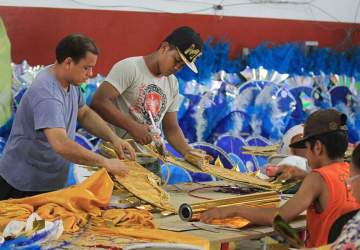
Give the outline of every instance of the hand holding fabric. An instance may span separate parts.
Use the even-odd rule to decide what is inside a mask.
[[[276,172],[277,180],[281,181],[296,180],[303,180],[308,173],[305,171],[298,168],[294,166],[288,165],[281,165],[277,167]]]
[[[105,161],[103,167],[109,172],[115,175],[124,176],[126,176],[128,173],[128,167],[125,163],[125,162],[118,159],[109,159],[105,158]]]
[[[135,141],[143,145],[146,145],[152,142],[152,138],[149,132],[150,130],[150,129],[149,125],[145,124],[141,124],[135,121],[131,129],[132,130],[129,130],[130,135],[135,139]]]
[[[131,160],[135,160],[136,156],[135,151],[131,145],[129,143],[122,139],[118,137],[113,141],[112,142],[113,146],[115,151],[120,159],[124,159],[124,151],[127,151],[130,155]]]
[[[166,147],[164,142],[161,136],[161,130],[152,126],[150,132],[151,137],[152,135],[152,139],[155,144],[157,150],[159,154],[166,157]]]
[[[225,219],[230,217],[234,217],[233,210],[234,210],[233,206],[229,206],[227,207],[223,207],[219,208],[219,207],[212,208],[208,210],[201,214],[200,219],[201,222],[208,223],[215,219]]]
[[[213,160],[212,156],[208,155],[205,151],[197,149],[192,149],[188,151],[187,152],[184,156],[185,160],[194,165],[200,168],[201,168],[212,160]]]

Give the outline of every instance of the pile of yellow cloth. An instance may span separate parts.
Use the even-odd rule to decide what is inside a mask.
[[[63,220],[65,232],[75,232],[79,230],[79,227],[84,225],[87,223],[90,216],[101,216],[101,208],[105,207],[108,205],[111,198],[113,187],[113,182],[104,168],[90,177],[82,183],[65,189],[20,199],[13,199],[2,201],[0,203],[0,207],[5,208],[0,210],[0,216],[4,223],[8,217],[8,221],[16,219],[20,220],[33,212],[37,212],[40,216],[43,219],[52,221],[59,218]],[[13,214],[13,216],[7,216],[8,211],[18,207],[19,206],[23,206],[22,213],[17,214]]]
[[[209,249],[209,242],[208,240],[182,233],[177,233],[156,229],[153,220],[152,215],[146,211],[131,209],[114,209],[104,210],[109,204],[112,194],[114,184],[105,169],[101,169],[82,183],[68,188],[35,196],[19,199],[13,199],[0,201],[0,232],[12,220],[20,220],[25,221],[28,216],[33,212],[37,212],[42,219],[51,221],[62,218],[65,232],[70,233],[79,231],[80,227],[90,231],[95,234],[116,235],[122,237],[138,238],[148,241],[152,241],[182,243],[199,246],[205,249]]]
[[[9,204],[4,202],[0,202],[0,232],[2,232],[7,224],[12,220],[14,219],[22,221],[26,221],[26,219],[30,216],[33,211],[33,207],[31,205],[23,204]]]
[[[103,211],[103,212],[101,217],[93,217],[91,221],[91,225],[96,228],[101,227],[118,227],[137,228],[139,229],[148,228],[152,229],[156,227],[153,221],[153,217],[151,213],[145,210],[133,209],[111,209]]]

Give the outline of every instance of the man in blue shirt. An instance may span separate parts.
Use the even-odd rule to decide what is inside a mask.
[[[21,100],[9,138],[0,162],[0,199],[17,198],[34,195],[39,193],[56,190],[65,187],[69,163],[73,162],[78,164],[102,166],[113,174],[122,175],[127,173],[127,166],[118,159],[108,159],[81,146],[74,141],[77,121],[91,133],[114,145],[120,159],[124,157],[124,150],[128,150],[133,160],[135,156],[134,150],[128,143],[118,137],[98,115],[85,104],[79,86],[92,76],[92,71],[96,63],[98,55],[98,49],[92,40],[81,34],[71,34],[60,41],[56,49],[56,63],[49,66],[39,73]]]

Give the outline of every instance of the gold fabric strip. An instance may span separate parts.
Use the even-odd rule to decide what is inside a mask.
[[[151,172],[146,169],[136,162],[132,161],[123,161],[128,165],[129,169],[129,173],[125,176],[115,176],[115,180],[123,186],[130,192],[139,198],[155,206],[167,211],[175,212],[175,208],[171,205],[169,195],[165,190],[160,187],[160,178]]]

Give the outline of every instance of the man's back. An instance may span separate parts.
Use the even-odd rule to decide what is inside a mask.
[[[327,240],[330,228],[338,217],[347,212],[359,208],[360,206],[351,194],[346,188],[345,181],[349,176],[349,164],[344,162],[338,162],[312,170],[321,175],[324,186],[324,190],[315,202],[307,209],[307,228],[309,234],[306,243],[307,247],[313,247],[327,244]]]

